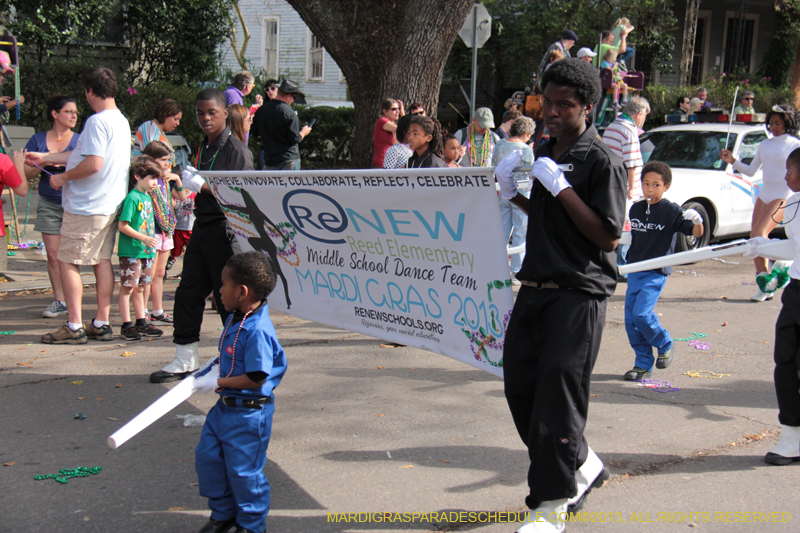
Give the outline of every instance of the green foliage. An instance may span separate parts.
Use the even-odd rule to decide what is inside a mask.
[[[760,76],[765,76],[769,78],[771,86],[777,88],[787,86],[790,80],[791,69],[796,59],[796,48],[800,38],[800,0],[784,0],[780,2],[782,9],[776,13],[776,27],[771,39],[769,47],[764,56],[758,72]]]
[[[26,54],[26,59],[35,57],[40,63],[46,58],[55,53],[57,47],[66,47],[67,56],[71,47],[88,42],[104,40],[106,29],[106,21],[117,3],[116,0],[25,0],[2,3],[7,5],[13,3],[17,16],[6,21],[5,28],[26,46],[20,51]],[[3,9],[2,13],[8,13],[8,9]]]
[[[193,83],[215,79],[217,74],[219,59],[218,46],[225,41],[231,26],[230,12],[231,0],[182,0],[178,2],[165,2],[161,0],[127,0],[115,21],[123,29],[119,38],[120,44],[127,43],[124,56],[130,63],[129,75],[141,85],[151,85],[157,81],[188,85]]]
[[[322,106],[318,107],[296,106],[301,127],[316,118],[312,131],[299,145],[303,168],[351,168],[352,150],[354,136],[354,109],[345,107],[334,108]]]
[[[673,0],[623,0],[620,6],[619,15],[629,18],[635,29],[628,37],[636,50],[636,60],[637,70],[644,70],[649,72],[657,69],[664,73],[671,73],[673,68],[671,63],[674,51],[681,52],[676,47],[675,39],[672,33],[678,28],[678,21],[673,13]]]
[[[763,78],[757,81],[748,79],[738,80],[725,77],[718,80],[712,78],[710,82],[703,85],[708,89],[708,100],[718,107],[731,110],[736,86],[740,86],[739,97],[745,89],[755,92],[755,108],[757,112],[766,113],[773,105],[793,101],[793,93],[787,88],[774,88],[769,84],[769,80]],[[647,130],[664,124],[664,116],[673,112],[676,108],[676,103],[679,96],[695,97],[698,87],[670,87],[662,85],[647,85],[641,95],[647,99],[652,109],[645,123],[644,129]]]
[[[21,90],[26,99],[19,125],[32,126],[37,131],[49,130],[51,125],[45,118],[46,101],[51,96],[58,93],[75,98],[80,115],[75,131],[81,131],[86,118],[93,113],[85,99],[81,79],[82,73],[97,65],[92,61],[79,59],[67,60],[60,58],[44,58],[42,64],[34,63],[28,64],[22,69]],[[167,97],[179,102],[183,109],[183,121],[175,132],[184,136],[192,147],[197,147],[204,136],[194,117],[194,103],[196,95],[200,88],[196,86],[177,85],[161,82],[146,86],[131,85],[126,75],[116,72],[119,82],[119,89],[116,101],[119,108],[128,119],[132,130],[143,122],[151,119],[159,102]],[[7,95],[13,94],[13,77],[9,75],[0,90],[0,94]],[[17,124],[11,112],[11,124]]]

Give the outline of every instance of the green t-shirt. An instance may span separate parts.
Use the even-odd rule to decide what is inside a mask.
[[[155,236],[155,224],[153,208],[150,196],[134,188],[125,198],[119,220],[129,222],[130,226],[138,232],[151,237]],[[155,258],[157,252],[152,248],[147,248],[143,242],[120,232],[118,248],[118,256],[128,258]]]
[[[618,53],[619,51],[619,46],[615,46],[606,44],[602,44],[600,47],[600,52],[595,46],[594,50],[597,54],[593,59],[594,66],[598,66],[604,61],[603,57],[610,48]]]

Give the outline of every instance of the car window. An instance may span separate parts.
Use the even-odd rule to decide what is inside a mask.
[[[650,160],[666,162],[671,168],[679,168],[713,170],[722,168],[724,164],[719,156],[720,150],[725,144],[727,132],[687,131],[654,131],[641,138],[642,151],[645,162]],[[731,133],[728,143],[728,149],[732,149],[736,142],[737,134]]]
[[[749,165],[755,156],[759,144],[768,138],[766,132],[754,132],[745,135],[736,158],[744,163]]]

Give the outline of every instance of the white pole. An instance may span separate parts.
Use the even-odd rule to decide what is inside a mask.
[[[728,151],[728,144],[731,131],[734,114],[733,110],[734,110],[736,105],[739,88],[739,86],[736,86],[733,102],[731,109],[729,120],[729,128],[727,133],[725,146],[724,149]]]
[[[471,86],[470,113],[470,121],[474,120],[475,112],[476,87],[477,65],[477,56],[478,52],[477,41],[477,33],[478,21],[477,22],[478,9],[477,4],[473,6],[473,20],[472,43],[472,63]]]

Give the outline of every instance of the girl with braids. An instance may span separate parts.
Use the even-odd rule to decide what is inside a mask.
[[[763,183],[753,210],[750,238],[767,237],[783,218],[781,207],[790,191],[785,180],[787,159],[794,149],[800,147],[800,141],[797,136],[800,125],[800,113],[790,104],[775,105],[767,115],[767,128],[773,137],[760,143],[754,157],[749,165],[735,159],[730,151],[726,149],[721,150],[720,156],[723,161],[732,165],[736,170],[752,177],[763,164],[762,179]],[[776,276],[778,273],[773,264],[773,272],[769,272],[767,258],[755,257],[754,262],[756,271],[757,293],[750,299],[754,301],[764,301],[773,299],[774,291],[788,283],[788,278],[782,275],[783,282],[779,282]]]
[[[407,168],[447,168],[447,165],[442,158],[443,150],[441,126],[438,121],[429,117],[417,115],[411,117],[407,137],[408,145],[414,151],[408,161]]]
[[[153,268],[153,279],[151,284],[145,287],[144,296],[145,310],[150,296],[152,294],[153,306],[153,312],[149,317],[149,323],[164,325],[172,325],[173,321],[172,317],[164,312],[162,300],[163,294],[163,282],[166,272],[166,265],[170,256],[170,252],[174,246],[173,235],[177,221],[173,207],[173,200],[182,201],[186,199],[188,192],[183,186],[179,176],[171,172],[171,160],[173,153],[169,146],[160,141],[152,141],[144,147],[143,154],[151,157],[156,160],[162,170],[162,175],[158,179],[157,186],[149,192],[152,202],[155,220],[156,256]]]

